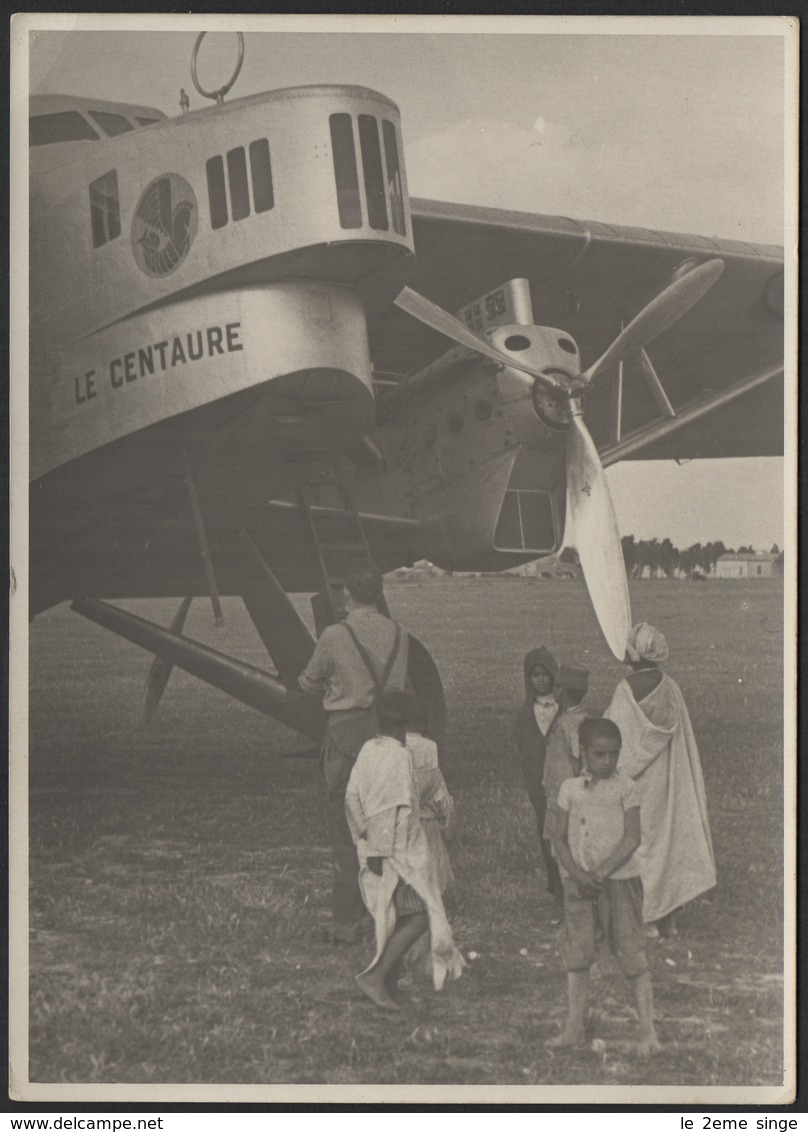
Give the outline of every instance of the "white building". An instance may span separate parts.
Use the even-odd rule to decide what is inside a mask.
[[[773,577],[774,565],[776,556],[768,553],[727,553],[717,558],[715,571],[717,578],[733,578],[737,579],[760,578],[769,578]]]

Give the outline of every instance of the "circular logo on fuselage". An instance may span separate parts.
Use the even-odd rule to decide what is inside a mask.
[[[151,181],[144,191],[137,205],[132,225],[131,241],[135,260],[143,272],[152,277],[162,277],[174,271],[186,258],[197,232],[198,224],[198,206],[191,185],[178,174],[165,174]]]

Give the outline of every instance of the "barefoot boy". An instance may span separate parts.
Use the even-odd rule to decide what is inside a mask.
[[[420,823],[417,785],[411,756],[405,745],[406,724],[418,714],[418,708],[412,696],[401,692],[385,692],[377,703],[378,735],[362,746],[353,768],[346,792],[346,816],[359,855],[361,892],[375,923],[376,953],[372,964],[356,977],[357,985],[378,1007],[397,1010],[397,981],[404,956],[425,933],[429,932],[428,963],[435,989],[441,990],[448,979],[459,978],[466,963],[454,945],[426,835]]]
[[[616,770],[622,740],[618,727],[609,720],[597,718],[583,721],[578,735],[584,768],[579,777],[565,780],[558,793],[554,848],[564,875],[564,959],[568,974],[568,1018],[563,1032],[549,1044],[556,1048],[584,1043],[591,966],[595,958],[597,937],[604,936],[620,968],[632,987],[639,1020],[639,1054],[645,1057],[660,1050],[653,1022],[652,988],[645,955],[642,916],[642,890],[635,853],[641,842],[639,803],[634,783]]]

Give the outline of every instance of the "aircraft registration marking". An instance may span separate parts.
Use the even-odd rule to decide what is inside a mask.
[[[513,324],[531,325],[533,321],[529,282],[523,278],[510,280],[502,286],[488,293],[456,312],[456,316],[476,332],[484,332],[498,326]]]
[[[467,325],[472,329],[476,331],[496,322],[497,318],[506,313],[505,293],[503,289],[499,289],[487,295],[481,300],[464,309],[463,316]]]

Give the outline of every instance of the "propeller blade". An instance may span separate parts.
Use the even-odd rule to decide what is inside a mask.
[[[587,385],[602,371],[616,364],[628,355],[651,342],[676,322],[701,299],[721,275],[724,265],[721,259],[713,259],[702,264],[673,282],[655,297],[623,330],[600,358],[580,376]]]
[[[148,672],[140,718],[140,725],[143,726],[149,722],[157,709],[164,693],[174,665],[163,658],[155,656]],[[178,634],[182,632],[192,600],[192,597],[186,597],[181,604],[170,625],[170,631]]]
[[[605,474],[596,447],[580,414],[573,412],[567,445],[567,501],[573,523],[575,543],[592,603],[602,631],[613,654],[621,661],[625,658],[627,638],[632,623],[627,580],[618,526]]]
[[[466,325],[439,306],[408,287],[404,287],[394,302],[397,306],[423,323],[461,345],[477,352],[501,364],[525,373],[540,380],[549,387],[557,388],[559,383],[537,369],[499,350],[466,326]]]

